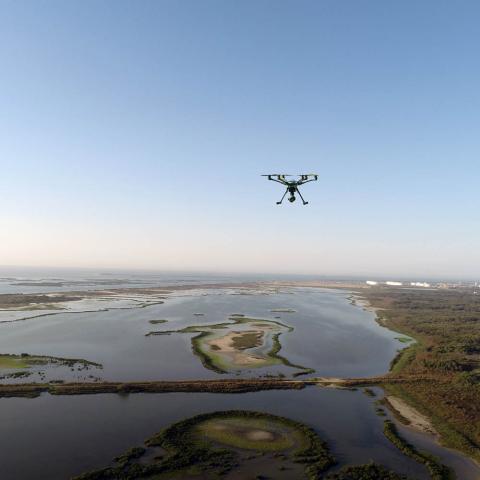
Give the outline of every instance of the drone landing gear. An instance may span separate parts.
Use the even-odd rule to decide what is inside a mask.
[[[292,203],[295,202],[296,198],[294,194],[297,193],[300,197],[303,203],[303,205],[306,205],[310,202],[305,201],[298,188],[292,191],[292,187],[288,187],[290,188],[287,188],[280,201],[276,202],[277,205],[283,204],[282,203],[287,193],[290,193],[290,196],[288,200]]]
[[[276,202],[277,205],[280,205],[288,192],[288,187],[287,189],[282,197],[280,201]]]
[[[303,205],[307,205],[308,204],[307,200],[306,202],[298,189],[297,188],[297,192],[301,199],[302,199]]]

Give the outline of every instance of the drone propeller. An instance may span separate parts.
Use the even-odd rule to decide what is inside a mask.
[[[318,174],[314,173],[310,173],[306,174],[299,174],[295,175],[289,174],[264,174],[260,176],[270,177],[268,176],[277,177],[291,177],[295,176],[300,177],[318,177]]]

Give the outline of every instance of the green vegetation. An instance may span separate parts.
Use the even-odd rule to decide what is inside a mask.
[[[436,458],[429,454],[419,451],[399,435],[398,431],[394,423],[389,420],[385,420],[384,425],[384,435],[403,453],[418,462],[425,464],[430,474],[432,480],[449,480],[455,478],[452,471],[447,467],[439,462]]]
[[[396,339],[397,340],[401,342],[402,343],[409,343],[413,341],[413,339],[408,337],[395,337]]]
[[[198,435],[221,444],[242,449],[254,450],[258,452],[281,451],[293,448],[297,444],[301,444],[303,437],[291,428],[285,428],[284,423],[280,422],[274,423],[271,419],[267,419],[263,417],[256,417],[239,415],[226,418],[214,418],[200,423],[196,428]]]
[[[406,369],[415,359],[418,351],[422,349],[422,346],[419,342],[418,344],[414,344],[409,347],[402,350],[397,353],[390,363],[390,371],[393,373],[400,373]]]
[[[315,369],[311,368],[304,367],[300,365],[295,364],[291,362],[285,357],[279,355],[281,348],[281,344],[279,340],[280,333],[273,335],[272,339],[273,345],[272,343],[272,348],[269,353],[270,356],[274,356],[277,358],[281,359],[284,364],[289,367],[298,369],[301,371],[296,372],[291,376],[296,377],[303,375],[311,374],[315,372]],[[292,330],[294,329],[292,327],[288,327]]]
[[[316,370],[312,368],[305,368],[304,370],[297,372],[293,373],[292,376],[296,378],[297,377],[305,375],[309,375],[315,373]],[[290,362],[289,363],[290,366],[294,366],[295,365]]]
[[[242,350],[252,348],[262,345],[262,332],[246,332],[239,332],[238,336],[234,336],[232,340],[232,344],[235,349]]]
[[[134,307],[125,307],[122,309],[140,308],[144,308],[152,306],[159,305],[165,303],[162,301],[156,301],[152,302],[145,302],[138,305]]]
[[[439,433],[441,442],[447,446],[459,450],[476,459],[480,458],[478,443],[472,441],[467,432],[478,430],[478,423],[470,425],[464,424],[461,420],[463,416],[472,414],[470,410],[475,410],[477,405],[471,404],[466,412],[457,405],[463,403],[464,399],[460,396],[456,397],[444,398],[447,403],[440,405],[435,402],[450,390],[449,386],[433,382],[424,382],[420,380],[396,384],[385,384],[384,387],[387,393],[399,397],[428,417],[435,429]],[[451,389],[453,395],[463,395],[454,384]],[[470,397],[468,390],[466,398]],[[429,404],[429,394],[432,398]],[[405,423],[409,423],[407,419]]]
[[[229,372],[218,365],[213,359],[213,355],[205,353],[202,347],[203,341],[210,335],[209,332],[201,332],[196,336],[191,339],[193,353],[199,358],[203,366],[206,368],[221,374],[225,374]],[[213,350],[215,351],[219,351],[220,347]]]
[[[43,305],[64,302],[76,301],[81,299],[82,297],[59,293],[54,295],[34,294],[26,294],[17,293],[13,294],[0,294],[0,309],[21,310],[41,309]]]
[[[37,366],[44,366],[48,365],[61,366],[66,366],[72,368],[76,367],[81,370],[88,369],[92,367],[98,368],[102,368],[103,365],[83,359],[76,359],[37,355],[32,355],[25,353],[19,355],[11,354],[0,354],[0,369],[10,370],[11,369],[25,369]],[[18,376],[14,372],[9,376]]]
[[[235,314],[229,317],[229,322],[210,325],[199,325],[189,326],[179,330],[174,330],[159,332],[153,331],[146,334],[147,336],[160,335],[168,335],[172,333],[197,333],[191,340],[193,353],[198,356],[204,367],[222,375],[238,369],[264,367],[277,364],[281,364],[299,370],[292,375],[296,376],[314,373],[315,370],[291,363],[288,359],[280,355],[281,345],[279,338],[282,333],[293,331],[293,328],[277,321],[251,318],[246,317],[242,314]],[[267,336],[271,334],[272,346],[268,352],[256,352],[254,361],[249,362],[247,356],[249,352],[245,352],[242,364],[236,364],[234,353],[240,353],[250,349],[263,346]],[[221,347],[212,341],[231,335],[231,343],[234,351],[223,351]],[[232,329],[238,325],[248,325],[252,329],[237,332]],[[263,356],[262,362],[257,360]]]
[[[441,443],[460,450],[480,461],[480,296],[472,295],[470,290],[455,289],[433,290],[417,290],[379,287],[366,290],[364,295],[373,307],[379,309],[379,322],[391,329],[414,338],[416,342],[400,352],[391,363],[391,374],[403,379],[401,383],[394,383],[385,378],[385,388],[387,392],[402,399],[428,417],[441,437]]]
[[[24,378],[28,377],[32,375],[32,372],[23,370],[19,370],[21,371],[17,371],[5,374],[0,376],[0,379],[12,379]]]
[[[137,447],[116,458],[112,466],[81,475],[75,480],[96,480],[150,478],[161,474],[178,475],[187,474],[193,470],[198,474],[208,473],[209,478],[216,478],[238,468],[256,456],[249,453],[245,454],[245,449],[254,451],[261,454],[273,450],[277,452],[274,457],[266,458],[266,463],[276,460],[281,462],[291,462],[304,465],[305,476],[309,479],[316,479],[335,462],[326,445],[313,430],[305,425],[286,418],[263,413],[247,411],[225,411],[199,415],[174,424],[145,441],[145,447]],[[279,440],[275,444],[275,449],[271,449],[270,440],[252,440],[249,435],[259,436],[259,432],[269,432],[278,436]],[[160,453],[141,462],[146,449]],[[225,428],[220,436],[214,426]],[[246,438],[247,446],[242,443]],[[282,463],[281,468],[287,468]]]
[[[144,455],[146,451],[146,449],[142,447],[133,447],[125,452],[125,453],[117,457],[113,460],[119,464],[124,465],[133,460],[137,459]]]
[[[70,395],[115,393],[119,394],[134,393],[204,392],[213,393],[240,393],[271,390],[292,390],[302,389],[306,386],[306,382],[287,380],[279,378],[270,378],[268,379],[236,379],[214,380],[172,381],[126,382],[93,382],[65,383],[61,385],[56,385],[52,383],[6,384],[0,384],[0,397],[22,397],[33,398],[38,396],[42,393],[49,393],[53,395]]]
[[[382,466],[374,463],[370,463],[365,465],[343,467],[339,472],[330,474],[325,477],[325,480],[406,480],[407,477],[388,470]]]
[[[23,357],[18,355],[8,355],[4,354],[0,356],[0,369],[15,369],[19,368],[21,369],[28,368],[29,364],[25,361]]]
[[[149,320],[150,325],[151,324],[155,324],[153,325],[165,323],[168,321],[164,319],[155,319],[153,320]]]
[[[404,425],[409,425],[412,423],[406,418],[395,408],[393,406],[390,402],[386,396],[385,397],[379,400],[378,401],[378,405],[381,405],[387,407],[390,412],[396,420]]]

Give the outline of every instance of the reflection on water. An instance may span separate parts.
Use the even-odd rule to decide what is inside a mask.
[[[426,451],[442,459],[442,462],[447,465],[455,471],[458,480],[480,480],[480,466],[476,464],[473,460],[453,450],[441,446],[432,439],[432,436],[422,432],[419,432],[411,428],[401,424],[396,424],[401,435],[408,441],[417,447],[417,449]]]
[[[316,370],[315,375],[351,377],[382,374],[387,371],[390,360],[403,345],[395,339],[396,334],[378,325],[372,313],[350,304],[345,292],[311,289],[292,289],[288,292],[269,295],[232,295],[229,290],[209,291],[204,295],[200,294],[168,298],[164,304],[135,309],[69,314],[59,314],[20,322],[0,324],[0,353],[28,353],[87,359],[104,365],[102,378],[112,380],[219,378],[221,374],[205,369],[198,358],[192,354],[191,334],[175,334],[156,336],[144,336],[153,329],[150,320],[167,319],[167,323],[155,325],[155,330],[177,330],[191,325],[224,323],[233,312],[257,318],[276,319],[294,328],[290,333],[281,335],[281,354],[293,364],[307,366]],[[244,370],[240,375],[250,377],[267,373],[291,375],[292,371],[285,366],[278,365],[263,369]],[[71,372],[49,371],[50,379],[68,379]],[[296,313],[272,313],[271,310],[284,307],[293,308]],[[194,315],[199,312],[205,314],[201,317]]]
[[[372,400],[359,391],[328,390],[311,387],[302,391],[259,392],[244,394],[140,394],[127,396],[105,395],[58,397],[45,395],[36,399],[0,399],[0,422],[2,429],[0,456],[4,480],[35,478],[63,479],[86,470],[107,465],[114,457],[132,446],[142,444],[143,440],[162,428],[183,418],[210,411],[229,409],[242,409],[257,410],[285,416],[309,424],[328,442],[336,458],[342,463],[363,463],[371,459],[418,479],[428,479],[424,467],[403,456],[382,434],[382,420],[375,415]]]

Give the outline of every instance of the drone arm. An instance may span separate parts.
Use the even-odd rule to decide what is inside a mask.
[[[301,185],[309,182],[316,181],[317,181],[317,178],[311,178],[313,179],[303,180],[299,181],[298,184],[299,185]]]
[[[284,185],[288,184],[283,180],[271,178],[269,176],[269,180],[279,183],[283,185]]]

